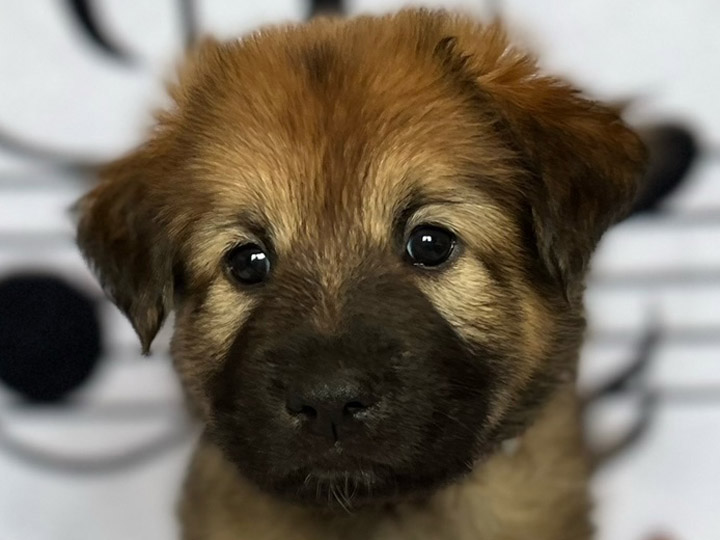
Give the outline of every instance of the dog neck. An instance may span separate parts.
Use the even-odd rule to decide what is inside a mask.
[[[583,446],[574,389],[565,388],[553,397],[534,424],[520,437],[506,442],[496,454],[476,467],[464,480],[444,489],[420,503],[407,503],[347,513],[327,513],[277,500],[261,492],[238,475],[234,468],[210,442],[202,441],[197,451],[187,482],[181,509],[184,540],[410,540],[579,540],[590,538],[591,529],[587,520],[588,509],[587,482],[589,471]]]

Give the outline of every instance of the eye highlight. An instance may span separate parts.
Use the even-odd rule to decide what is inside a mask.
[[[456,238],[454,234],[448,230],[440,227],[429,225],[422,225],[417,227],[410,233],[405,248],[406,256],[411,263],[417,266],[426,267],[436,267],[446,262],[453,252],[456,245]]]
[[[241,284],[250,285],[259,283],[266,280],[269,275],[271,267],[269,258],[266,252],[258,244],[252,243],[248,243],[234,247],[226,256],[226,264],[230,273],[235,280]]]

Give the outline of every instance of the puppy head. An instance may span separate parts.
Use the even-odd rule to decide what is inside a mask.
[[[394,16],[337,21],[320,19],[303,26],[267,30],[234,43],[205,42],[190,56],[172,93],[174,107],[158,116],[157,128],[144,145],[103,171],[101,183],[81,201],[78,242],[110,295],[133,323],[146,350],[169,310],[176,310],[173,355],[179,374],[212,439],[243,474],[268,491],[298,500],[326,502],[338,485],[352,486],[353,504],[374,503],[425,494],[461,476],[502,441],[521,432],[555,387],[573,377],[575,356],[583,325],[580,298],[588,258],[602,233],[630,204],[644,159],[643,147],[612,110],[585,99],[563,82],[538,74],[532,59],[510,47],[498,26],[485,27],[440,12],[406,11]]]

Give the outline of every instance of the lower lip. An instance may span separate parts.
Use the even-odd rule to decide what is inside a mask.
[[[295,470],[286,477],[289,484],[308,486],[325,483],[346,483],[355,484],[359,486],[371,487],[383,483],[383,480],[391,476],[391,471],[385,467],[373,466],[368,464],[364,466],[357,466],[345,468],[334,466],[325,466],[317,465]]]
[[[371,476],[362,476],[357,473],[321,471],[314,471],[309,473],[302,479],[298,479],[286,488],[281,490],[285,495],[298,502],[305,504],[330,508],[343,508],[347,510],[379,502],[387,490],[386,484]]]

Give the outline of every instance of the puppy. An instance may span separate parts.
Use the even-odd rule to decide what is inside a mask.
[[[501,28],[442,12],[407,10],[391,16],[315,20],[307,24],[267,29],[233,42],[203,41],[188,57],[170,91],[174,105],[158,115],[156,127],[143,145],[102,171],[100,184],[79,202],[78,244],[112,299],[131,321],[146,352],[168,313],[176,313],[171,354],[189,402],[205,428],[186,481],[180,512],[184,540],[581,540],[591,537],[587,491],[588,471],[573,388],[583,327],[582,292],[590,255],[604,231],[630,207],[645,160],[644,147],[612,109],[585,98],[565,82],[539,73],[532,57],[510,45]]]

